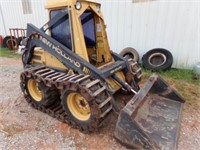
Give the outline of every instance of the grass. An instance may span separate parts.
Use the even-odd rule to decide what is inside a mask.
[[[195,78],[195,76],[193,70],[185,69],[177,69],[173,68],[164,72],[158,72],[157,74],[161,75],[161,76],[169,78],[176,81],[185,81],[189,83],[200,85],[200,79]],[[154,72],[147,70],[143,70],[145,75],[146,75],[148,76]]]
[[[0,46],[0,57],[4,57],[13,58],[21,58],[21,55],[17,53],[15,52],[17,51],[10,50],[6,48],[1,48]]]
[[[175,69],[173,68],[169,70],[164,72],[155,72],[165,79],[167,83],[178,91],[183,97],[188,105],[194,109],[197,110],[200,108],[200,102],[199,104],[200,98],[200,78],[195,78],[195,76],[192,70],[182,69]],[[143,82],[146,82],[148,76],[149,76],[154,72],[147,70],[143,70],[144,76]]]

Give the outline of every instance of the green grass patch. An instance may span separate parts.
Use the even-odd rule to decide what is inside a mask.
[[[6,48],[0,48],[0,57],[4,57],[13,58],[21,58],[21,55],[17,53],[15,52],[17,51],[10,50]]]
[[[184,69],[175,69],[173,68],[169,70],[164,72],[154,72],[157,74],[164,78],[164,79],[168,84],[174,88],[176,88],[178,93],[181,95],[182,95],[186,102],[192,109],[197,110],[200,108],[199,102],[200,92],[200,79],[195,76],[192,70]],[[143,69],[144,77],[143,82],[145,83],[148,77],[153,73],[152,71]]]
[[[173,68],[164,72],[155,72],[158,74],[164,77],[166,77],[176,81],[185,81],[189,83],[198,84],[200,85],[200,79],[196,78],[195,77],[193,70],[183,69],[177,69]],[[147,70],[143,70],[145,75],[148,76],[152,74],[154,72]]]

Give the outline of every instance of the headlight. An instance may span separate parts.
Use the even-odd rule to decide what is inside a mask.
[[[80,10],[81,8],[81,3],[79,2],[77,2],[75,7],[76,7],[77,10]]]
[[[101,6],[99,5],[97,5],[96,8],[99,13],[100,11]]]

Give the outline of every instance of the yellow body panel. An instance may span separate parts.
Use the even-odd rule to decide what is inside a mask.
[[[61,63],[57,58],[45,51],[41,48],[40,47],[36,47],[34,51],[33,58],[31,62],[31,63],[35,64],[33,63],[37,63],[45,65],[53,68],[57,68],[63,70],[68,70],[68,68]]]
[[[75,8],[70,8],[71,10],[72,21],[73,27],[73,32],[71,33],[73,33],[72,37],[73,35],[74,48],[74,52],[78,55],[84,59],[89,62],[88,54],[87,51],[85,43],[84,36],[83,37],[84,33],[83,32],[81,23],[79,18],[79,14],[77,14]]]
[[[107,78],[106,80],[111,87],[116,91],[118,91],[121,87],[121,85],[117,82],[111,78]],[[115,74],[122,80],[125,81],[125,77],[123,73],[123,72],[120,71]]]

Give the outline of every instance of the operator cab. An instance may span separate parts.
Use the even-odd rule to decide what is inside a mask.
[[[50,19],[55,19],[55,16],[63,12],[67,12],[67,15],[58,21],[50,30],[51,36],[59,42],[67,47],[67,48],[97,67],[101,66],[107,63],[112,61],[110,50],[107,39],[104,22],[100,10],[100,4],[93,2],[88,3],[88,1],[77,1],[75,5],[69,5],[69,4],[65,7],[59,7],[53,8],[53,3],[50,10],[49,8]]]

